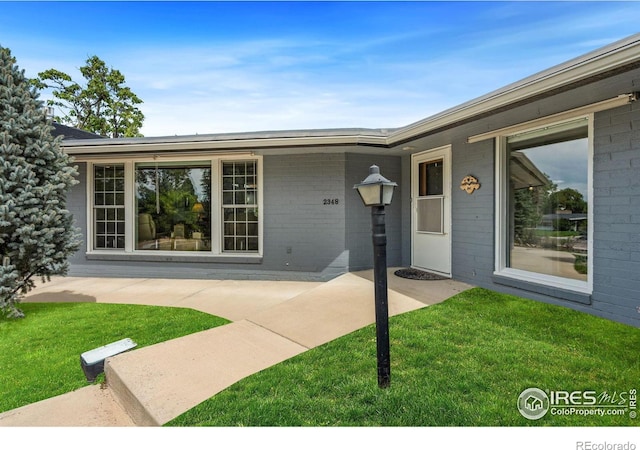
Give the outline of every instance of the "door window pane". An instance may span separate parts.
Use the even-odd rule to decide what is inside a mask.
[[[443,163],[442,159],[437,161],[419,163],[419,196],[443,195]]]
[[[417,227],[417,231],[421,232],[438,233],[443,233],[443,197],[436,197],[434,198],[422,198],[417,200],[417,218],[418,222]]]
[[[417,200],[417,231],[427,233],[443,233],[444,203],[444,184],[443,159],[438,160],[419,163],[418,168],[418,193],[419,197]]]

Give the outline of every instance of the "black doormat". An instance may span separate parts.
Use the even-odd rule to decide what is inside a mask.
[[[408,268],[395,271],[394,274],[399,277],[416,280],[446,280],[447,278],[442,276],[412,268]]]

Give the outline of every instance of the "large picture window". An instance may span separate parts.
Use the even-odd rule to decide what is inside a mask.
[[[260,158],[244,159],[211,157],[207,159],[164,160],[160,159],[91,164],[91,177],[88,227],[93,235],[88,250],[147,254],[169,252],[187,252],[192,255],[243,254],[260,254],[261,221],[259,212],[260,200]]]
[[[168,162],[166,163],[136,163],[135,168],[136,196],[136,250],[188,251],[211,251],[211,162]]]
[[[531,273],[537,276],[558,278],[580,283],[588,281],[589,253],[588,239],[589,233],[589,143],[588,122],[587,118],[508,136],[505,141],[505,194],[502,214],[505,218],[502,230],[503,236],[503,268]]]

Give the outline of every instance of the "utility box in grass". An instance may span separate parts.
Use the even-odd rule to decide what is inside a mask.
[[[88,382],[93,382],[99,374],[104,373],[104,363],[106,358],[125,352],[137,346],[135,342],[129,338],[123,339],[89,351],[85,352],[80,355],[80,360],[82,369]]]

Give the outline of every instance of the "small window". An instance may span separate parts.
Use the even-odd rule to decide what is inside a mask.
[[[223,212],[223,250],[227,252],[258,252],[258,193],[257,166],[255,161],[235,161],[233,162],[224,162],[222,166],[222,190]]]
[[[125,249],[125,181],[123,165],[94,165],[94,193],[93,206],[94,228],[94,249]]]

